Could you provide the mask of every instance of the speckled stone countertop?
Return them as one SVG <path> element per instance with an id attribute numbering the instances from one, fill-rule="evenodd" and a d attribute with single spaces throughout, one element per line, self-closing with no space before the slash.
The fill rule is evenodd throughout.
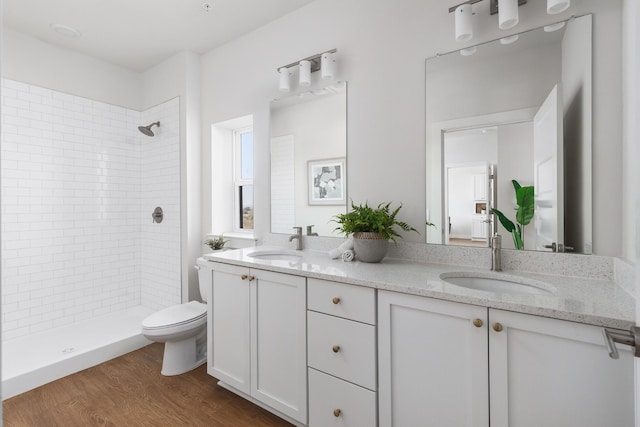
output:
<path id="1" fill-rule="evenodd" d="M 270 246 L 259 246 L 204 255 L 205 259 L 218 262 L 362 286 L 482 306 L 606 327 L 628 330 L 635 322 L 635 305 L 632 297 L 614 282 L 609 280 L 546 275 L 513 271 L 494 273 L 488 270 L 454 265 L 423 263 L 390 258 L 386 258 L 379 264 L 334 260 L 325 252 L 305 250 L 296 252 Z M 510 280 L 536 284 L 552 292 L 540 294 L 494 292 L 471 289 L 451 284 L 442 280 L 440 274 L 453 272 L 463 275 L 500 275 Z M 251 252 L 283 251 L 301 254 L 298 260 L 273 260 L 250 257 Z"/>

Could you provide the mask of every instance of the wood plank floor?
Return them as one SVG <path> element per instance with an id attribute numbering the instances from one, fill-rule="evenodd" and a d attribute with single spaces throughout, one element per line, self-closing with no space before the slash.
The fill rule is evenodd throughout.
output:
<path id="1" fill-rule="evenodd" d="M 218 386 L 217 380 L 206 373 L 206 365 L 183 375 L 168 377 L 160 375 L 162 360 L 163 344 L 155 343 L 144 348 L 6 400 L 3 404 L 4 427 L 28 427 L 147 426 L 167 427 L 188 426 L 243 427 L 279 427 L 292 425 L 278 417 Z"/>

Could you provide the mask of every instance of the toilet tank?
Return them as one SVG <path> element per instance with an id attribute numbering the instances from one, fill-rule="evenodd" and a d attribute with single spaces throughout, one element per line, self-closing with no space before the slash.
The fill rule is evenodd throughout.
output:
<path id="1" fill-rule="evenodd" d="M 207 302 L 209 300 L 212 284 L 213 278 L 212 273 L 213 275 L 212 262 L 207 261 L 203 258 L 198 258 L 196 261 L 196 265 L 195 267 L 198 271 L 198 280 L 200 293 L 202 298 L 203 302 Z"/>

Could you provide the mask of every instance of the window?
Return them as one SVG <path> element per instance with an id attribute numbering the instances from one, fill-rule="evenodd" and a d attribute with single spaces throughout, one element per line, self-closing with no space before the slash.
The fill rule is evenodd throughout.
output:
<path id="1" fill-rule="evenodd" d="M 234 192 L 235 196 L 234 211 L 234 225 L 235 231 L 244 231 L 253 230 L 254 226 L 253 167 L 253 131 L 251 127 L 234 131 L 233 152 L 234 150 Z"/>
<path id="2" fill-rule="evenodd" d="M 239 239 L 252 239 L 254 227 L 254 193 L 253 170 L 254 166 L 253 121 L 253 116 L 248 115 L 216 123 L 211 125 L 211 227 L 212 233 L 218 235 L 224 233 L 228 236 L 234 232 Z"/>

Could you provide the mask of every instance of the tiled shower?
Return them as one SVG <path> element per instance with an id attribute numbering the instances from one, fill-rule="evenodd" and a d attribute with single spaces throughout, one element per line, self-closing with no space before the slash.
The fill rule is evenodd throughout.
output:
<path id="1" fill-rule="evenodd" d="M 180 154 L 179 98 L 173 99 L 141 112 L 10 80 L 2 79 L 1 201 L 2 249 L 2 331 L 4 342 L 139 306 L 155 310 L 181 302 L 180 265 Z M 154 137 L 143 136 L 136 127 L 157 121 L 162 122 Z M 151 214 L 158 205 L 164 212 L 163 223 L 153 223 Z"/>

